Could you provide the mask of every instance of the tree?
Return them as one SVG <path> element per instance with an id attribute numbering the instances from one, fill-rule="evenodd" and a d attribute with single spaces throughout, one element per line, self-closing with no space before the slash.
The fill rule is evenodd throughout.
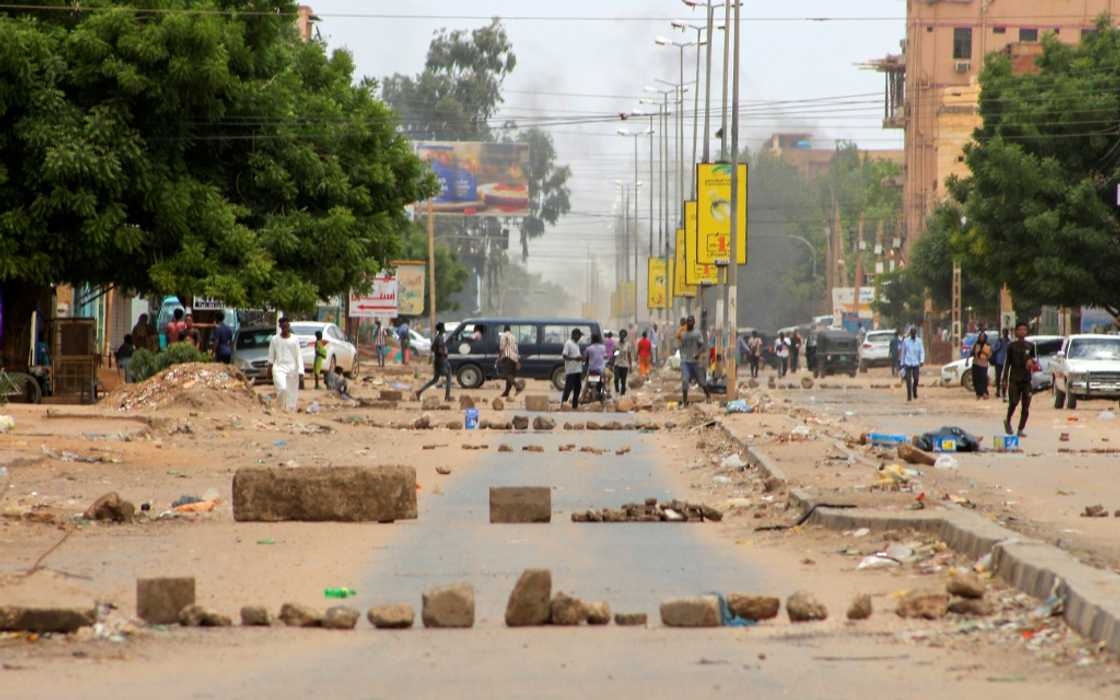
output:
<path id="1" fill-rule="evenodd" d="M 343 51 L 327 56 L 321 44 L 299 42 L 289 16 L 270 14 L 276 9 L 293 14 L 296 3 L 255 0 L 235 6 L 262 14 L 179 12 L 175 10 L 223 10 L 235 3 L 200 0 L 158 0 L 147 5 L 156 12 L 139 11 L 106 0 L 84 4 L 81 14 L 12 9 L 0 13 L 0 164 L 0 278 L 42 283 L 62 282 L 116 285 L 143 293 L 174 293 L 222 297 L 230 305 L 266 305 L 305 310 L 320 300 L 360 286 L 398 251 L 406 204 L 428 197 L 436 183 L 396 130 L 394 114 L 374 97 L 375 83 L 354 84 L 352 59 Z"/>
<path id="2" fill-rule="evenodd" d="M 1016 73 L 1009 58 L 1001 54 L 990 55 L 981 74 L 980 112 L 983 122 L 964 151 L 971 175 L 949 181 L 950 192 L 964 207 L 971 229 L 962 242 L 969 254 L 981 259 L 999 282 L 1006 282 L 1014 296 L 1033 299 L 1039 303 L 1068 306 L 1095 305 L 1120 314 L 1120 219 L 1114 199 L 1120 176 L 1120 63 L 1120 32 L 1102 17 L 1094 33 L 1087 35 L 1079 45 L 1064 45 L 1052 36 L 1045 38 L 1036 71 Z"/>
<path id="3" fill-rule="evenodd" d="M 436 285 L 437 311 L 449 311 L 458 309 L 453 297 L 463 289 L 470 273 L 469 269 L 460 262 L 456 253 L 446 245 L 437 244 L 434 251 L 436 274 Z M 409 229 L 404 238 L 401 254 L 402 259 L 419 260 L 428 261 L 428 244 L 426 230 L 422 224 L 416 222 Z M 425 299 L 425 313 L 429 301 Z"/>
<path id="4" fill-rule="evenodd" d="M 568 165 L 559 166 L 555 165 L 556 153 L 551 135 L 539 128 L 529 128 L 520 132 L 519 141 L 529 145 L 530 159 L 526 173 L 529 189 L 529 215 L 522 218 L 520 226 L 520 239 L 523 260 L 528 259 L 528 240 L 544 235 L 548 226 L 555 226 L 561 217 L 571 210 L 570 193 L 567 183 L 571 171 Z"/>

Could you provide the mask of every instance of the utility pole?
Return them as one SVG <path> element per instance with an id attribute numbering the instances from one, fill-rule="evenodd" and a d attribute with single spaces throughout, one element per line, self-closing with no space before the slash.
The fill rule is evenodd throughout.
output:
<path id="1" fill-rule="evenodd" d="M 720 161 L 726 162 L 727 126 L 728 92 L 728 78 L 731 20 L 731 0 L 729 0 L 723 4 L 725 9 L 722 85 L 722 106 L 720 134 L 721 132 Z"/>
<path id="2" fill-rule="evenodd" d="M 736 345 L 737 307 L 738 207 L 744 204 L 738 197 L 738 178 L 739 148 L 738 144 L 740 65 L 741 3 L 736 1 L 733 8 L 734 50 L 732 88 L 731 139 L 732 152 L 731 157 L 731 199 L 730 256 L 727 281 L 727 300 L 725 304 L 725 313 L 730 317 L 727 352 L 725 356 L 729 370 L 729 379 L 727 383 L 727 395 L 729 399 L 737 398 L 737 368 Z M 732 27 L 728 26 L 727 31 L 731 31 Z"/>
<path id="3" fill-rule="evenodd" d="M 434 210 L 433 199 L 429 197 L 428 204 L 427 236 L 428 252 L 429 312 L 430 320 L 429 334 L 434 340 L 435 336 L 436 312 L 436 278 L 434 244 Z"/>

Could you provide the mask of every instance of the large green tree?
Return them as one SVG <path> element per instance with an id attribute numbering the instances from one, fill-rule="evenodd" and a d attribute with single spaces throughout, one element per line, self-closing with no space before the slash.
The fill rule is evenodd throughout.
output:
<path id="1" fill-rule="evenodd" d="M 319 300 L 359 286 L 400 248 L 400 232 L 408 225 L 403 206 L 430 195 L 436 183 L 396 130 L 395 116 L 375 97 L 376 83 L 354 81 L 352 57 L 340 50 L 328 55 L 321 44 L 299 42 L 293 25 L 294 1 L 152 0 L 131 3 L 91 0 L 77 13 L 30 9 L 0 10 L 0 179 L 0 279 L 116 285 L 142 292 L 171 292 L 219 296 L 231 304 L 310 308 Z"/>
<path id="2" fill-rule="evenodd" d="M 950 191 L 964 206 L 971 233 L 962 243 L 969 254 L 981 258 L 999 282 L 1006 282 L 1015 297 L 1031 298 L 1040 303 L 1070 306 L 1095 305 L 1120 314 L 1120 216 L 1115 201 L 1120 172 L 1120 34 L 1105 17 L 1079 45 L 1065 45 L 1052 36 L 1045 38 L 1035 72 L 1016 72 L 1007 55 L 990 54 L 981 75 L 980 113 L 984 122 L 964 151 L 971 176 L 950 182 Z"/>

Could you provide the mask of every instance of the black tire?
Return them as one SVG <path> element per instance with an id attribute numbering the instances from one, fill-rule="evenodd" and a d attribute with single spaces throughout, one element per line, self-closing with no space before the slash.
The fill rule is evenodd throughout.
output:
<path id="1" fill-rule="evenodd" d="M 1066 401 L 1066 394 L 1057 389 L 1055 384 L 1053 388 L 1054 400 L 1054 406 L 1056 409 L 1060 409 L 1064 408 Z"/>
<path id="2" fill-rule="evenodd" d="M 849 371 L 849 377 L 854 378 L 857 374 L 857 370 L 853 369 Z"/>
<path id="3" fill-rule="evenodd" d="M 481 387 L 484 382 L 485 378 L 482 368 L 475 364 L 463 364 L 456 373 L 456 378 L 459 384 L 462 388 L 473 389 Z"/>
<path id="4" fill-rule="evenodd" d="M 360 369 L 360 355 L 356 352 L 350 370 L 351 371 L 344 373 L 347 378 L 353 379 L 357 377 L 359 373 Z"/>
<path id="5" fill-rule="evenodd" d="M 551 381 L 556 390 L 563 391 L 565 386 L 566 378 L 565 372 L 563 366 L 558 366 L 553 371 L 551 377 Z"/>
<path id="6" fill-rule="evenodd" d="M 19 393 L 8 394 L 8 400 L 17 403 L 23 403 L 36 404 L 40 403 L 42 396 L 41 389 L 35 377 L 29 374 L 20 372 L 8 373 L 9 378 Z"/>
<path id="7" fill-rule="evenodd" d="M 963 372 L 961 379 L 962 387 L 971 392 L 975 392 L 974 378 L 970 367 Z"/>
<path id="8" fill-rule="evenodd" d="M 1077 409 L 1077 399 L 1076 395 L 1071 392 L 1067 394 L 1066 402 L 1068 409 L 1073 410 Z"/>

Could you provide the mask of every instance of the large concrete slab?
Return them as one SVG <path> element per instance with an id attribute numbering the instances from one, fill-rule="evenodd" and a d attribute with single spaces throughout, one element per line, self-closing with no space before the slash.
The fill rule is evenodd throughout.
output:
<path id="1" fill-rule="evenodd" d="M 491 523 L 547 523 L 551 521 L 551 491 L 549 487 L 492 487 L 489 494 Z"/>
<path id="2" fill-rule="evenodd" d="M 233 511 L 235 520 L 272 522 L 285 521 L 372 521 L 383 522 L 417 518 L 416 473 L 413 467 L 394 465 L 374 467 L 243 468 L 237 471 L 233 480 Z"/>

